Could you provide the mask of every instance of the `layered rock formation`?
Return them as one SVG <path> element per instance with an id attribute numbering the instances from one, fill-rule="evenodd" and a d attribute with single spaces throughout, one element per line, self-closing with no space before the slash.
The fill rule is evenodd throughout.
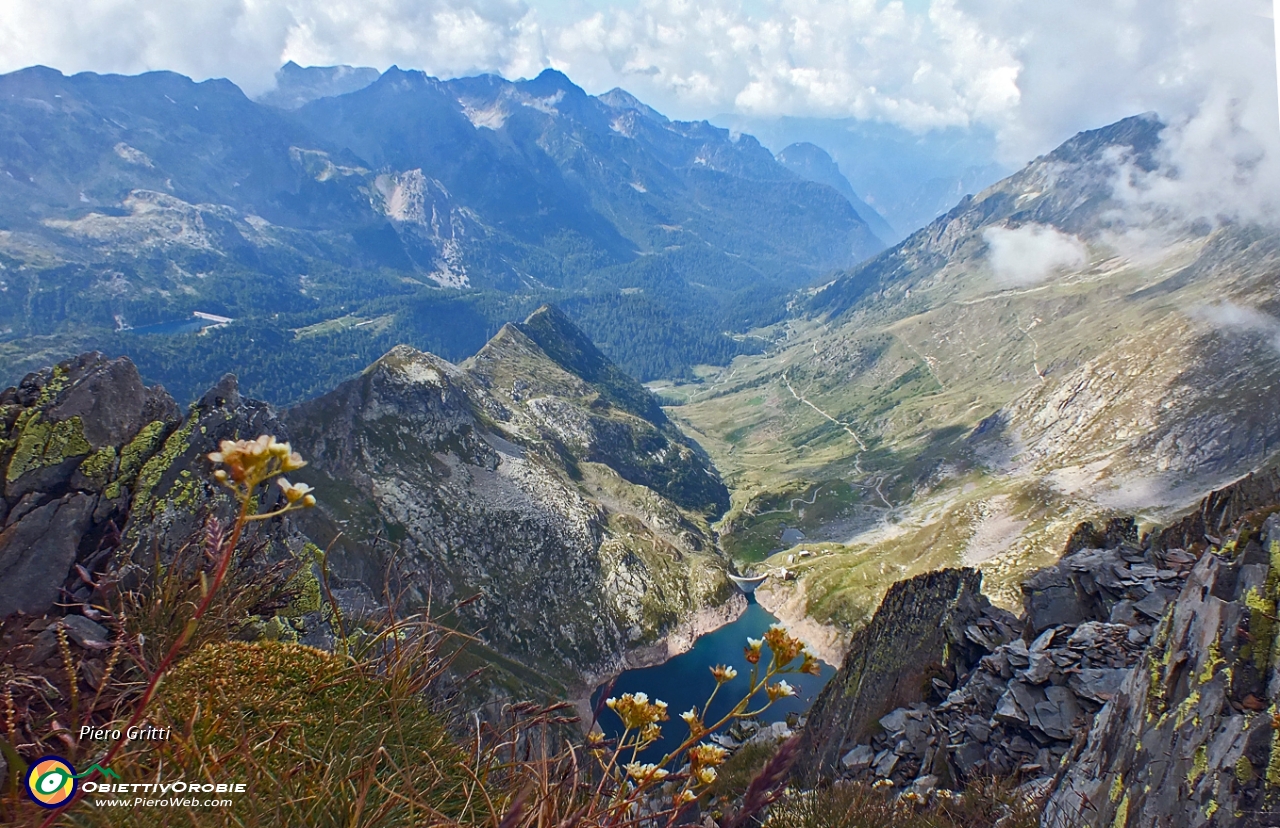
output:
<path id="1" fill-rule="evenodd" d="M 1031 792 L 1048 795 L 1045 828 L 1076 826 L 1183 826 L 1272 825 L 1280 802 L 1280 745 L 1274 716 L 1280 696 L 1276 609 L 1280 591 L 1280 477 L 1269 472 L 1251 476 L 1205 499 L 1196 511 L 1177 525 L 1139 539 L 1132 520 L 1113 520 L 1104 527 L 1080 526 L 1059 564 L 1034 574 L 1025 584 L 1021 635 L 1000 641 L 998 618 L 960 609 L 963 602 L 940 600 L 937 584 L 966 584 L 959 592 L 976 591 L 976 574 L 954 570 L 917 578 L 896 586 L 811 714 L 804 738 L 813 746 L 798 766 L 802 782 L 839 778 L 890 781 L 896 788 L 921 793 L 986 777 L 1013 777 Z M 934 676 L 891 711 L 876 669 L 865 670 L 869 653 L 899 658 L 898 686 L 930 663 L 951 665 L 956 681 Z M 985 601 L 977 595 L 969 605 L 981 609 Z"/>
<path id="2" fill-rule="evenodd" d="M 1180 826 L 1271 826 L 1280 818 L 1280 750 L 1276 714 L 1280 694 L 1275 617 L 1280 568 L 1280 519 L 1272 516 L 1259 533 L 1247 530 L 1229 546 L 1206 553 L 1195 567 L 1184 588 L 1159 626 L 1139 668 L 1131 671 L 1111 703 L 1104 708 L 1093 725 L 1081 756 L 1066 768 L 1065 775 L 1049 801 L 1043 822 L 1045 826 L 1175 825 Z"/>

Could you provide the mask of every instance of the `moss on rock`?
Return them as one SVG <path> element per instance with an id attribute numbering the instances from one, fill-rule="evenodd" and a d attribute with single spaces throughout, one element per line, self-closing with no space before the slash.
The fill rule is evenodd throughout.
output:
<path id="1" fill-rule="evenodd" d="M 38 411 L 29 417 L 23 418 L 23 425 L 7 470 L 6 477 L 7 482 L 14 482 L 28 472 L 62 463 L 69 458 L 91 454 L 93 449 L 84 436 L 83 425 L 79 416 L 63 421 L 47 421 Z"/>
<path id="2" fill-rule="evenodd" d="M 186 452 L 190 449 L 190 437 L 196 425 L 195 417 L 189 414 L 187 421 L 182 427 L 175 431 L 165 440 L 162 448 L 145 460 L 137 474 L 134 501 L 135 511 L 148 504 L 164 473 Z"/>
<path id="3" fill-rule="evenodd" d="M 105 484 L 115 470 L 118 454 L 115 446 L 108 445 L 88 457 L 80 464 L 79 471 L 82 476 L 98 485 Z"/>
<path id="4" fill-rule="evenodd" d="M 108 498 L 120 497 L 124 487 L 131 485 L 149 458 L 153 455 L 163 438 L 166 423 L 157 420 L 147 423 L 138 432 L 120 451 L 119 471 L 116 479 L 104 492 Z"/>

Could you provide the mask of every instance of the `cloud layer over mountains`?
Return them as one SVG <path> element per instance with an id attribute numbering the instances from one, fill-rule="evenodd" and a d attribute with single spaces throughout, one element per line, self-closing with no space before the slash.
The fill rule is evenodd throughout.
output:
<path id="1" fill-rule="evenodd" d="M 916 130 L 980 125 L 996 131 L 1005 163 L 1016 166 L 1076 132 L 1154 109 L 1176 129 L 1169 150 L 1179 162 L 1179 179 L 1139 182 L 1131 196 L 1140 201 L 1214 202 L 1205 211 L 1270 212 L 1261 194 L 1276 187 L 1241 190 L 1240 182 L 1271 175 L 1272 158 L 1280 149 L 1270 5 L 1266 0 L 975 0 L 615 0 L 182 0 L 9 0 L 0 7 L 0 71 L 41 63 L 69 71 L 135 72 L 164 68 L 199 77 L 228 76 L 252 94 L 265 90 L 280 63 L 398 65 L 444 76 L 483 72 L 530 77 L 549 65 L 562 70 L 592 93 L 620 85 L 670 115 L 701 118 L 728 111 L 764 116 L 800 115 L 880 120 Z"/>

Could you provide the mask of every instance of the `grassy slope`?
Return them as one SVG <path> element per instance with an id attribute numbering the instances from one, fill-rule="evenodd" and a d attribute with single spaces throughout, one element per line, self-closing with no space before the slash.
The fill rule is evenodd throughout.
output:
<path id="1" fill-rule="evenodd" d="M 1202 488 L 1247 469 L 1177 460 L 1149 463 L 1144 440 L 1179 420 L 1219 416 L 1231 408 L 1266 411 L 1264 392 L 1280 374 L 1265 348 L 1242 354 L 1238 338 L 1210 333 L 1194 310 L 1230 294 L 1246 302 L 1268 292 L 1269 255 L 1247 247 L 1223 257 L 1221 237 L 1184 239 L 1145 259 L 1096 245 L 1085 269 L 1035 286 L 1014 288 L 996 284 L 984 259 L 960 257 L 895 301 L 868 298 L 835 325 L 810 321 L 771 331 L 779 345 L 763 358 L 743 357 L 702 384 L 664 390 L 691 400 L 668 413 L 703 443 L 734 490 L 734 507 L 722 525 L 726 548 L 745 564 L 780 549 L 783 525 L 804 530 L 808 542 L 773 557 L 769 564 L 799 570 L 811 613 L 823 621 L 854 622 L 867 615 L 890 582 L 930 569 L 965 562 L 983 567 L 991 591 L 1005 603 L 1015 603 L 1020 574 L 1053 558 L 1075 522 L 1150 504 L 1143 517 L 1152 521 L 1198 497 Z M 1012 423 L 987 440 L 970 437 L 984 419 L 1005 408 Z M 1215 277 L 1175 278 L 1197 258 L 1216 263 Z M 1205 376 L 1225 377 L 1211 395 L 1204 389 Z M 800 559 L 799 548 L 817 554 Z"/>

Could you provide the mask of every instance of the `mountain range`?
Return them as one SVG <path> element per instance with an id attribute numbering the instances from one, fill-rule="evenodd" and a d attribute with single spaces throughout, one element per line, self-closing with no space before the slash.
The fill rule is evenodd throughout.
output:
<path id="1" fill-rule="evenodd" d="M 621 90 L 590 97 L 556 71 L 514 83 L 490 76 L 443 81 L 415 72 L 285 68 L 270 103 L 251 101 L 232 85 L 159 73 L 131 78 L 27 70 L 0 78 L 0 152 L 5 168 L 0 248 L 7 331 L 0 348 L 11 375 L 63 351 L 95 345 L 134 357 L 143 377 L 192 400 L 229 367 L 241 374 L 237 394 L 291 404 L 284 422 L 366 488 L 385 474 L 385 493 L 349 515 L 369 533 L 406 508 L 394 491 L 447 484 L 380 452 L 407 439 L 318 412 L 397 409 L 400 374 L 441 376 L 480 410 L 560 459 L 578 488 L 598 466 L 665 499 L 664 531 L 693 551 L 720 546 L 736 563 L 776 574 L 758 594 L 789 622 L 813 624 L 835 654 L 893 581 L 957 562 L 982 569 L 992 598 L 1013 607 L 1023 573 L 1050 562 L 1076 523 L 1122 513 L 1162 522 L 1214 487 L 1267 463 L 1280 447 L 1280 431 L 1267 404 L 1279 372 L 1275 231 L 1237 220 L 1193 220 L 1122 196 L 1137 182 L 1176 175 L 1162 149 L 1164 123 L 1146 114 L 1081 134 L 956 206 L 895 246 L 878 252 L 877 222 L 825 149 L 798 142 L 775 157 L 749 136 L 667 119 Z M 540 401 L 546 357 L 571 371 L 552 397 L 609 401 L 604 420 Z M 153 333 L 142 327 L 201 310 L 204 333 Z M 449 548 L 431 528 L 413 536 L 396 517 L 396 542 Z M 685 445 L 700 465 L 666 465 L 664 442 Z M 627 373 L 658 389 L 666 412 Z M 705 489 L 720 474 L 728 490 Z"/>
<path id="2" fill-rule="evenodd" d="M 195 81 L 165 71 L 136 76 L 74 75 L 38 67 L 0 76 L 0 287 L 7 299 L 0 315 L 6 378 L 88 347 L 135 356 L 144 373 L 190 400 L 226 370 L 238 369 L 249 388 L 265 394 L 281 353 L 321 365 L 310 381 L 268 389 L 279 403 L 318 394 L 400 341 L 460 359 L 472 354 L 505 322 L 521 319 L 544 301 L 555 300 L 628 370 L 643 379 L 687 375 L 700 363 L 721 364 L 758 346 L 740 333 L 782 317 L 787 294 L 836 267 L 854 264 L 884 247 L 844 193 L 791 172 L 753 139 L 700 123 L 672 122 L 620 89 L 592 97 L 555 70 L 518 83 L 487 75 L 446 81 L 392 67 L 371 83 L 361 70 L 285 70 L 278 97 L 255 103 L 227 80 Z M 145 335 L 190 320 L 194 311 L 234 321 L 203 338 Z"/>

